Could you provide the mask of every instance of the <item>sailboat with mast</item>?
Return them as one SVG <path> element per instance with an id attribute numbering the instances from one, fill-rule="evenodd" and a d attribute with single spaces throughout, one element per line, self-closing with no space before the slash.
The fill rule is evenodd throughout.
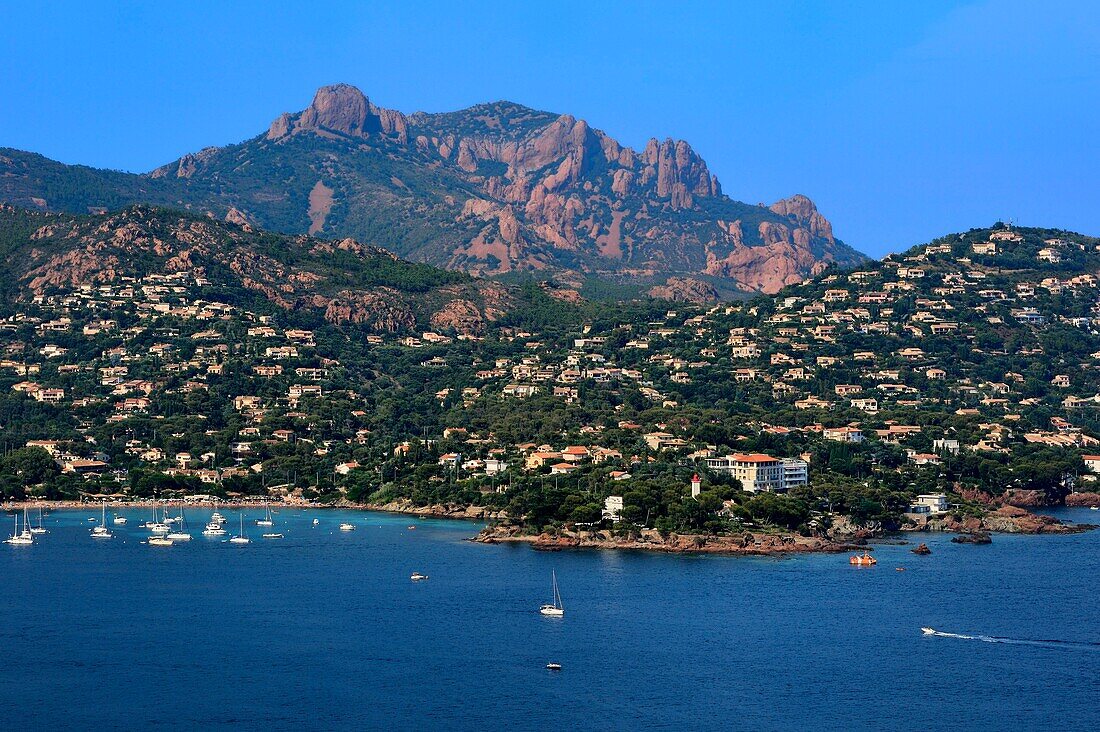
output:
<path id="1" fill-rule="evenodd" d="M 186 531 L 186 524 L 184 516 L 184 509 L 183 502 L 181 499 L 178 517 L 179 526 L 166 536 L 173 541 L 190 541 L 192 538 L 191 534 Z"/>
<path id="2" fill-rule="evenodd" d="M 19 515 L 15 514 L 15 532 L 6 539 L 4 543 L 15 545 L 32 545 L 34 542 L 34 535 L 28 530 L 26 520 L 27 519 L 26 508 L 24 510 L 24 527 L 21 533 L 19 527 Z"/>
<path id="3" fill-rule="evenodd" d="M 564 617 L 564 611 L 556 578 L 556 574 L 552 569 L 552 590 L 553 600 L 551 604 L 544 604 L 540 607 L 539 611 L 541 615 L 553 617 Z"/>
<path id="4" fill-rule="evenodd" d="M 152 533 L 158 535 L 167 535 L 171 529 L 167 523 L 159 518 L 156 501 L 153 505 L 153 520 L 145 525 Z"/>
<path id="5" fill-rule="evenodd" d="M 92 528 L 90 534 L 93 539 L 109 539 L 113 538 L 113 534 L 107 529 L 105 522 L 105 510 L 106 502 L 102 501 L 102 516 L 100 524 Z"/>
<path id="6" fill-rule="evenodd" d="M 247 544 L 252 542 L 244 533 L 243 510 L 240 514 L 240 533 L 229 540 L 230 543 L 239 544 Z"/>
<path id="7" fill-rule="evenodd" d="M 38 517 L 38 522 L 37 526 L 31 527 L 29 531 L 33 534 L 43 534 L 48 533 L 48 530 L 44 527 L 43 522 L 43 510 L 41 506 L 39 506 Z"/>
<path id="8" fill-rule="evenodd" d="M 265 508 L 266 514 L 264 519 L 260 519 L 255 522 L 257 526 L 269 527 L 274 525 L 271 517 L 271 513 L 269 504 L 265 501 Z"/>

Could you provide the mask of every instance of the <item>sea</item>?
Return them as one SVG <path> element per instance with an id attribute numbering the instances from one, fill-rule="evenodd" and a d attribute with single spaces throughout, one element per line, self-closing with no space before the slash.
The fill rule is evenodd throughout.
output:
<path id="1" fill-rule="evenodd" d="M 129 510 L 109 541 L 89 538 L 99 509 L 50 511 L 33 547 L 0 545 L 0 705 L 7 729 L 278 730 L 440 729 L 445 730 L 1094 730 L 1100 728 L 1100 531 L 1070 536 L 996 536 L 989 546 L 957 545 L 943 534 L 901 538 L 928 542 L 931 556 L 912 555 L 913 544 L 876 544 L 877 567 L 853 568 L 845 554 L 755 558 L 612 551 L 536 551 L 527 546 L 473 544 L 479 524 L 377 513 L 280 509 L 273 529 L 254 526 L 261 511 L 245 511 L 246 545 L 225 541 L 239 530 L 239 514 L 229 509 L 226 537 L 201 535 L 210 510 L 186 511 L 190 543 L 161 548 L 147 545 L 146 510 Z M 551 573 L 556 575 L 566 613 L 561 619 L 539 616 L 538 607 L 551 599 Z M 1100 521 L 1098 512 L 1066 508 L 1058 516 L 1074 522 Z M 0 514 L 0 535 L 10 533 L 13 518 Z M 262 530 L 284 533 L 283 539 L 261 539 Z M 923 635 L 920 627 L 929 625 L 943 635 Z"/>

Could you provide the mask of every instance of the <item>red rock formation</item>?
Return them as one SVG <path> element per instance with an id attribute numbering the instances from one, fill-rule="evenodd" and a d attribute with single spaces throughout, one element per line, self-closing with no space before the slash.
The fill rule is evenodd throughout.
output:
<path id="1" fill-rule="evenodd" d="M 1045 492 L 1036 490 L 1012 489 L 1007 489 L 1002 496 L 1002 501 L 1010 506 L 1023 507 L 1040 507 L 1054 505 Z"/>
<path id="2" fill-rule="evenodd" d="M 670 277 L 664 285 L 651 287 L 648 292 L 651 297 L 679 301 L 702 303 L 714 302 L 718 300 L 718 292 L 708 283 L 694 278 Z"/>
<path id="3" fill-rule="evenodd" d="M 1100 507 L 1100 493 L 1094 492 L 1079 492 L 1068 494 L 1065 499 L 1065 505 L 1069 507 Z"/>

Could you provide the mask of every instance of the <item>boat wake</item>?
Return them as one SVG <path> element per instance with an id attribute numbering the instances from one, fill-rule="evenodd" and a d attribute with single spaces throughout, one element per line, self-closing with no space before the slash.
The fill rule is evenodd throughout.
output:
<path id="1" fill-rule="evenodd" d="M 1100 650 L 1100 642 L 1074 641 L 1055 639 L 1027 639 L 985 635 L 960 634 L 931 630 L 926 630 L 923 635 L 964 640 L 971 640 L 992 643 L 1046 647 L 1053 647 Z"/>

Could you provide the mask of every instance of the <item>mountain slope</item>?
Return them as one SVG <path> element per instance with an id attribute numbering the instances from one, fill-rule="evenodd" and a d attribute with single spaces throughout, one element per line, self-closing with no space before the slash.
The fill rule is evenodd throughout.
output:
<path id="1" fill-rule="evenodd" d="M 370 241 L 408 259 L 485 275 L 529 272 L 659 283 L 671 275 L 704 278 L 726 287 L 772 292 L 821 270 L 826 264 L 855 265 L 865 258 L 833 237 L 831 226 L 807 197 L 795 196 L 765 208 L 728 199 L 704 162 L 685 141 L 651 140 L 642 151 L 631 150 L 581 120 L 499 101 L 452 113 L 408 115 L 376 106 L 354 86 L 321 87 L 305 111 L 280 115 L 265 133 L 237 145 L 205 149 L 141 176 L 63 165 L 29 153 L 0 149 L 0 198 L 18 205 L 77 212 L 141 202 L 185 208 L 278 231 Z"/>
<path id="2" fill-rule="evenodd" d="M 0 282 L 6 300 L 26 301 L 36 296 L 95 289 L 100 284 L 126 282 L 157 275 L 232 303 L 262 304 L 340 325 L 360 325 L 374 332 L 410 331 L 419 327 L 475 335 L 523 301 L 520 291 L 504 285 L 401 260 L 390 252 L 350 240 L 323 240 L 305 236 L 278 235 L 183 212 L 138 205 L 109 215 L 82 216 L 33 212 L 0 205 L 0 260 L 7 275 Z"/>

